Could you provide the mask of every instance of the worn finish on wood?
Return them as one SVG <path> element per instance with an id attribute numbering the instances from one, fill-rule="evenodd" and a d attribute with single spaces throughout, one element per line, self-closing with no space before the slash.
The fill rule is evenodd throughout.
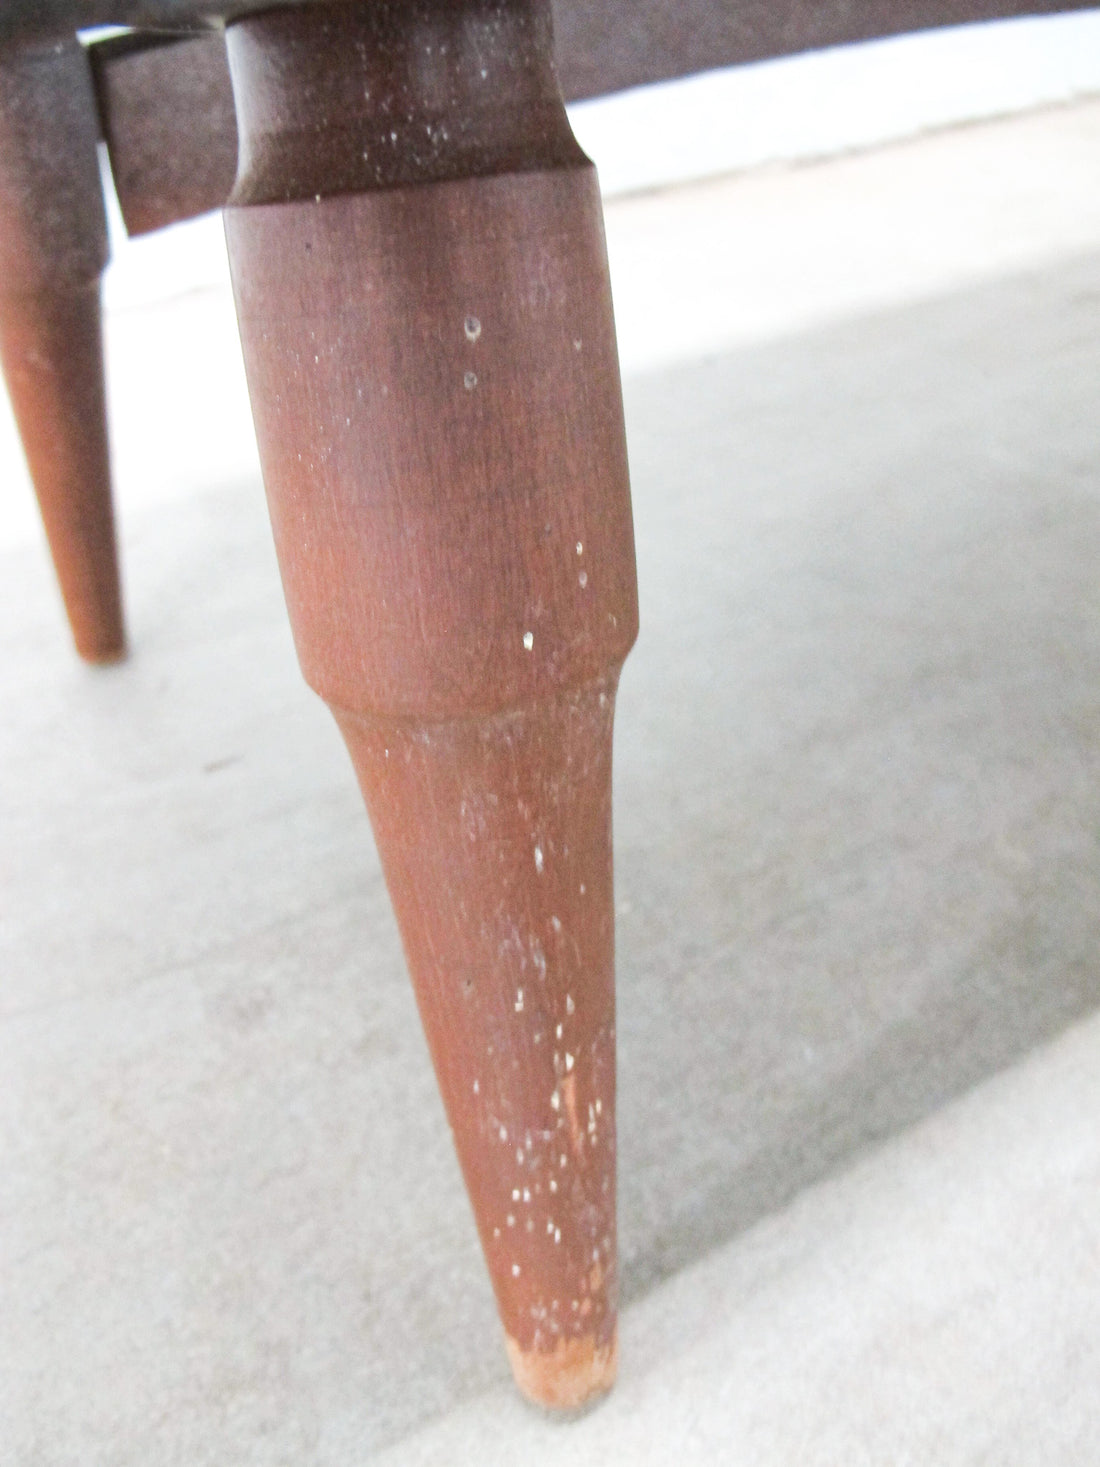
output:
<path id="1" fill-rule="evenodd" d="M 51 46 L 0 49 L 0 356 L 76 645 L 83 658 L 110 662 L 124 653 L 124 635 L 110 483 L 98 282 L 107 257 L 106 224 L 96 152 L 98 128 L 87 62 L 80 46 L 72 40 Z"/>
<path id="2" fill-rule="evenodd" d="M 424 1026 L 495 1289 L 517 1379 L 528 1395 L 549 1405 L 574 1406 L 612 1383 L 615 1366 L 615 1035 L 611 823 L 611 747 L 614 674 L 533 705 L 482 718 L 415 719 L 337 712 L 365 796 L 400 926 Z"/>
<path id="3" fill-rule="evenodd" d="M 599 200 L 594 173 L 571 137 L 552 74 L 548 12 L 538 3 L 371 3 L 294 16 L 276 12 L 230 29 L 229 48 L 242 127 L 242 172 L 226 219 L 243 345 L 276 543 L 298 652 L 307 680 L 335 709 L 371 815 L 423 1020 L 521 1388 L 543 1404 L 576 1405 L 612 1383 L 616 1354 L 613 918 L 611 850 L 611 734 L 617 672 L 637 633 L 637 602 L 623 423 Z"/>
<path id="4" fill-rule="evenodd" d="M 211 32 L 185 38 L 133 33 L 95 43 L 90 50 L 103 134 L 108 149 L 115 188 L 128 234 L 137 235 L 222 207 L 231 192 L 237 169 L 237 134 L 233 98 L 223 38 Z"/>

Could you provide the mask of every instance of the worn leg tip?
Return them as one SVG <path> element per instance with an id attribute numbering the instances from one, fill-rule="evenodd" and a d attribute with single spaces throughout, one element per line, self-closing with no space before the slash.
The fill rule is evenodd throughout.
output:
<path id="1" fill-rule="evenodd" d="M 506 1346 L 515 1381 L 522 1394 L 536 1405 L 555 1410 L 575 1410 L 593 1404 L 610 1390 L 616 1379 L 618 1364 L 618 1342 L 616 1333 L 606 1345 L 598 1345 L 593 1337 L 562 1339 L 553 1351 L 524 1350 L 510 1337 L 506 1337 Z"/>
<path id="2" fill-rule="evenodd" d="M 86 642 L 76 642 L 76 651 L 83 662 L 94 666 L 111 666 L 127 660 L 129 650 L 125 638 L 117 640 Z"/>

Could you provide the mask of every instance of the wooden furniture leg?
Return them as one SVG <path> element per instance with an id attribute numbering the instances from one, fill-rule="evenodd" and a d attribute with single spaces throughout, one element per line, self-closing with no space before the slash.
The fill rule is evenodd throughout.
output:
<path id="1" fill-rule="evenodd" d="M 230 26 L 228 43 L 241 138 L 241 168 L 226 223 L 244 353 L 275 539 L 297 648 L 306 679 L 332 707 L 350 750 L 374 827 L 424 1025 L 521 1390 L 545 1405 L 574 1407 L 609 1387 L 616 1369 L 615 1111 L 611 785 L 612 715 L 618 672 L 638 630 L 634 551 L 619 381 L 597 181 L 569 131 L 552 67 L 549 13 L 542 0 L 366 0 L 267 13 Z"/>
<path id="2" fill-rule="evenodd" d="M 106 223 L 96 151 L 98 128 L 89 67 L 76 39 L 58 44 L 12 45 L 0 49 L 0 357 L 78 653 L 93 662 L 117 660 L 125 646 L 109 469 L 99 291 L 100 276 L 107 259 Z"/>

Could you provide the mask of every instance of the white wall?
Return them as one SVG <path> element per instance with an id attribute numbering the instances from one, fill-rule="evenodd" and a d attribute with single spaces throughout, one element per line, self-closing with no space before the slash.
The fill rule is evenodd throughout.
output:
<path id="1" fill-rule="evenodd" d="M 576 135 L 599 166 L 604 195 L 612 195 L 744 169 L 766 163 L 824 157 L 903 138 L 934 129 L 1066 102 L 1100 91 L 1100 9 L 1076 13 L 948 28 L 725 69 L 575 105 L 569 110 Z"/>

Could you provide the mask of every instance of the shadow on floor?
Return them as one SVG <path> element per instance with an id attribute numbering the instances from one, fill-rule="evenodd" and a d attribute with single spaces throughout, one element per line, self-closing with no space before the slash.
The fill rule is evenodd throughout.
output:
<path id="1" fill-rule="evenodd" d="M 1093 259 L 627 384 L 644 634 L 624 675 L 618 722 L 616 811 L 620 1017 L 620 1183 L 625 1296 L 629 1300 L 746 1227 L 873 1141 L 908 1125 L 1100 1002 L 1100 737 L 1100 260 Z"/>

